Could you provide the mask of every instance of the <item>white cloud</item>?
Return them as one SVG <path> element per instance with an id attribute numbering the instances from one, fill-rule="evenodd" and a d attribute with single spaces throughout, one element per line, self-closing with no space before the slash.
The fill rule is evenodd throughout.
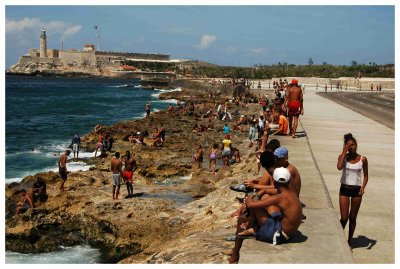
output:
<path id="1" fill-rule="evenodd" d="M 82 26 L 80 25 L 75 25 L 77 26 L 68 27 L 70 28 L 66 29 L 61 38 L 61 40 L 64 40 L 78 32 L 82 29 Z"/>
<path id="2" fill-rule="evenodd" d="M 36 38 L 40 33 L 40 29 L 45 29 L 48 35 L 58 34 L 62 35 L 61 39 L 65 39 L 77 33 L 82 29 L 82 25 L 73 25 L 69 23 L 61 21 L 47 21 L 49 22 L 42 21 L 38 18 L 24 18 L 20 20 L 11 20 L 6 18 L 6 30 L 7 38 L 17 38 L 15 39 L 33 37 L 33 34 Z"/>
<path id="3" fill-rule="evenodd" d="M 28 28 L 32 28 L 32 26 L 36 26 L 40 24 L 40 20 L 37 18 L 25 18 L 19 21 L 10 20 L 6 18 L 6 33 L 20 32 Z"/>
<path id="4" fill-rule="evenodd" d="M 260 55 L 260 54 L 264 54 L 266 53 L 266 49 L 264 48 L 253 48 L 249 50 L 251 52 L 249 53 Z"/>
<path id="5" fill-rule="evenodd" d="M 203 35 L 200 41 L 200 44 L 196 45 L 194 45 L 195 48 L 200 49 L 205 49 L 209 48 L 209 47 L 217 38 L 216 36 L 212 35 L 205 34 L 207 35 Z"/>

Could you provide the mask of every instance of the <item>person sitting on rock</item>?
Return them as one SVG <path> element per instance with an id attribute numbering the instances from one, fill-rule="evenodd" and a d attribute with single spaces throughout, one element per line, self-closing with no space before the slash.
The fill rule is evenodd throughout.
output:
<path id="1" fill-rule="evenodd" d="M 153 137 L 151 141 L 152 141 L 152 146 L 155 147 L 161 147 L 163 143 L 161 136 L 161 134 L 158 128 L 156 128 L 154 133 L 152 134 L 152 138 Z"/>
<path id="2" fill-rule="evenodd" d="M 47 193 L 46 192 L 46 184 L 42 177 L 38 176 L 37 179 L 38 180 L 34 183 L 32 188 L 33 202 L 39 201 L 39 205 L 41 205 L 41 203 L 46 201 L 48 197 Z"/>
<path id="3" fill-rule="evenodd" d="M 16 194 L 20 194 L 22 198 L 17 204 L 16 213 L 17 214 L 25 213 L 29 208 L 34 208 L 34 205 L 32 200 L 30 196 L 26 190 L 25 189 L 21 189 L 21 190 L 16 192 Z"/>
<path id="4" fill-rule="evenodd" d="M 229 163 L 231 165 L 237 163 L 239 163 L 241 161 L 240 157 L 240 153 L 238 148 L 234 148 L 233 151 L 233 156 L 230 158 Z"/>

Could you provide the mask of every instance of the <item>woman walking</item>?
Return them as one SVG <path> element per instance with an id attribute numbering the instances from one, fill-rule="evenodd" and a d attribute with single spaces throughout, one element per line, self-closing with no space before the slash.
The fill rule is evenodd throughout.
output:
<path id="1" fill-rule="evenodd" d="M 350 245 L 356 226 L 356 220 L 366 186 L 368 182 L 368 162 L 366 157 L 362 156 L 357 153 L 357 142 L 350 132 L 349 134 L 344 135 L 344 144 L 342 152 L 338 158 L 337 166 L 338 170 L 342 170 L 341 184 L 339 196 L 339 200 L 341 217 L 340 221 L 343 228 L 344 229 L 349 219 L 349 223 L 348 244 Z M 361 171 L 363 171 L 363 180 L 361 177 Z"/>

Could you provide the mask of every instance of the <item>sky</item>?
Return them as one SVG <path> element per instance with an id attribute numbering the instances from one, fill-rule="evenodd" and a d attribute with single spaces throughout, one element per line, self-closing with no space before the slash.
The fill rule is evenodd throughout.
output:
<path id="1" fill-rule="evenodd" d="M 251 6 L 165 6 L 161 5 L 145 6 L 23 6 L 5 5 L 6 68 L 17 62 L 20 56 L 27 53 L 30 48 L 39 48 L 40 29 L 44 28 L 47 34 L 48 48 L 61 49 L 61 39 L 65 48 L 82 49 L 85 43 L 97 44 L 96 33 L 94 26 L 98 26 L 101 50 L 110 51 L 171 54 L 171 59 L 193 59 L 221 65 L 250 66 L 257 64 L 275 64 L 279 62 L 300 65 L 308 64 L 308 59 L 312 57 L 314 64 L 350 65 L 353 60 L 367 64 L 371 62 L 379 64 L 395 63 L 395 7 L 390 5 L 382 6 L 341 6 L 337 5 L 323 6 L 286 6 L 269 5 Z"/>

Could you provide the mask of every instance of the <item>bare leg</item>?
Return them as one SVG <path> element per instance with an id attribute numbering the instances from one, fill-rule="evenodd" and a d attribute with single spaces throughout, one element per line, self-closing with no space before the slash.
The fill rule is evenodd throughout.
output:
<path id="1" fill-rule="evenodd" d="M 296 132 L 298 124 L 298 118 L 299 118 L 298 116 L 294 116 L 294 124 L 293 128 L 292 137 L 295 138 L 296 136 Z"/>
<path id="2" fill-rule="evenodd" d="M 349 246 L 353 237 L 356 226 L 356 220 L 359 209 L 361 204 L 362 198 L 362 196 L 358 197 L 352 197 L 351 202 L 351 207 L 349 217 L 349 229 L 348 240 Z"/>
<path id="3" fill-rule="evenodd" d="M 340 195 L 339 197 L 340 211 L 341 217 L 340 222 L 341 224 L 343 229 L 345 228 L 349 217 L 349 206 L 350 202 L 349 197 Z"/>
<path id="4" fill-rule="evenodd" d="M 239 237 L 236 237 L 234 248 L 233 248 L 231 256 L 228 259 L 229 263 L 234 263 L 238 262 L 239 258 L 239 254 L 243 241 L 243 239 Z M 242 232 L 241 224 L 247 222 L 248 220 L 245 216 L 244 214 L 243 214 L 238 217 L 238 220 L 236 234 Z"/>
<path id="5" fill-rule="evenodd" d="M 64 188 L 65 180 L 62 180 L 62 182 L 60 188 L 61 191 L 64 191 Z"/>
<path id="6" fill-rule="evenodd" d="M 117 186 L 113 185 L 112 192 L 113 196 L 113 200 L 115 200 L 115 191 L 116 187 Z"/>
<path id="7" fill-rule="evenodd" d="M 288 116 L 289 126 L 289 133 L 292 134 L 293 134 L 293 116 L 288 115 L 290 116 Z"/>
<path id="8" fill-rule="evenodd" d="M 118 197 L 120 189 L 120 185 L 117 185 L 116 188 L 116 199 L 114 200 L 118 200 Z M 113 187 L 115 187 L 114 185 Z"/>

